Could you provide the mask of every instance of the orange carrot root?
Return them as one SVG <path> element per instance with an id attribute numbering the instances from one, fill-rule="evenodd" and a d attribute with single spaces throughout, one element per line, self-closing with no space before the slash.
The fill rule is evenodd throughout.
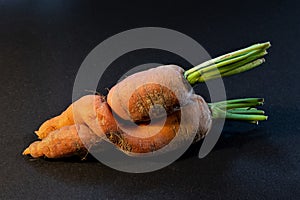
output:
<path id="1" fill-rule="evenodd" d="M 74 107 L 70 106 L 60 115 L 55 117 L 48 120 L 41 125 L 38 131 L 35 131 L 36 135 L 41 139 L 45 138 L 51 132 L 60 128 L 74 124 L 73 112 L 73 108 Z"/>
<path id="2" fill-rule="evenodd" d="M 181 67 L 174 65 L 166 65 L 133 74 L 115 85 L 109 92 L 106 102 L 102 96 L 96 95 L 88 95 L 81 98 L 72 104 L 62 114 L 44 122 L 36 133 L 41 140 L 33 143 L 22 153 L 34 157 L 59 158 L 74 155 L 87 151 L 86 147 L 107 137 L 109 141 L 125 153 L 146 153 L 159 150 L 170 144 L 174 149 L 183 142 L 188 141 L 192 142 L 193 136 L 195 142 L 203 138 L 209 131 L 212 125 L 212 117 L 217 117 L 248 121 L 252 123 L 267 119 L 260 110 L 249 110 L 252 106 L 261 105 L 263 99 L 255 98 L 224 101 L 207 105 L 203 98 L 194 94 L 191 85 L 213 79 L 240 73 L 258 66 L 264 62 L 263 56 L 268 52 L 264 51 L 270 47 L 270 42 L 261 43 L 207 61 L 185 72 Z M 138 122 L 138 126 L 126 125 L 125 121 Z M 112 115 L 112 111 L 118 115 L 117 121 Z M 162 125 L 162 118 L 166 114 L 166 121 Z M 140 124 L 153 120 L 151 124 Z M 226 108 L 232 109 L 227 113 Z M 232 105 L 226 106 L 229 101 Z M 252 112 L 257 113 L 255 117 Z M 157 109 L 154 107 L 162 107 Z"/>
<path id="3" fill-rule="evenodd" d="M 170 116 L 168 116 L 164 124 L 159 121 L 149 125 L 141 124 L 138 126 L 124 126 L 120 125 L 120 127 L 117 132 L 113 132 L 107 133 L 107 137 L 108 137 L 110 141 L 123 151 L 127 152 L 138 153 L 146 153 L 155 151 L 160 149 L 166 145 L 175 137 L 179 127 L 180 117 L 180 110 Z"/>
<path id="4" fill-rule="evenodd" d="M 48 133 L 46 137 L 41 141 L 34 142 L 22 153 L 25 155 L 30 155 L 35 158 L 38 157 L 58 158 L 76 155 L 87 151 L 85 146 L 89 145 L 106 137 L 122 151 L 126 153 L 146 153 L 158 150 L 169 144 L 175 148 L 182 142 L 191 139 L 191 134 L 196 134 L 195 141 L 204 137 L 210 128 L 211 124 L 211 113 L 206 103 L 200 96 L 194 95 L 190 98 L 190 102 L 185 106 L 180 108 L 180 110 L 168 115 L 163 125 L 160 119 L 148 125 L 142 125 L 134 126 L 122 123 L 115 120 L 107 103 L 100 96 L 94 95 L 88 95 L 80 99 L 72 104 L 74 124 L 69 126 L 65 126 Z M 78 133 L 77 129 L 82 131 Z"/>
<path id="5" fill-rule="evenodd" d="M 190 139 L 195 134 L 194 142 L 198 141 L 206 135 L 211 128 L 212 120 L 210 111 L 206 103 L 203 98 L 197 95 L 193 95 L 189 104 L 181 108 L 180 110 L 168 115 L 164 124 L 162 124 L 160 120 L 149 125 L 140 124 L 139 126 L 128 126 L 118 123 L 119 128 L 117 132 L 108 133 L 107 136 L 111 142 L 115 144 L 121 150 L 128 154 L 133 153 L 147 153 L 159 150 L 169 144 L 173 150 Z"/>
<path id="6" fill-rule="evenodd" d="M 37 141 L 31 144 L 23 153 L 25 155 L 32 155 L 32 157 L 40 157 L 44 156 L 50 158 L 57 158 L 64 157 L 75 154 L 82 151 L 85 149 L 83 144 L 89 144 L 89 138 L 85 139 L 83 143 L 79 139 L 91 135 L 95 135 L 92 137 L 98 138 L 99 140 L 105 137 L 105 133 L 117 131 L 117 126 L 112 116 L 111 111 L 108 105 L 104 100 L 104 98 L 98 95 L 88 95 L 81 98 L 68 107 L 68 109 L 58 116 L 45 122 L 37 132 L 37 134 L 42 141 Z M 80 138 L 77 132 L 76 127 L 85 130 Z"/>
<path id="7" fill-rule="evenodd" d="M 108 102 L 106 102 L 102 96 L 96 95 L 88 95 L 81 98 L 69 106 L 62 114 L 47 121 L 42 125 L 36 133 L 42 141 L 33 143 L 29 148 L 24 151 L 24 154 L 30 154 L 34 157 L 46 156 L 52 158 L 64 156 L 76 152 L 74 148 L 71 144 L 78 144 L 81 150 L 81 143 L 78 143 L 78 137 L 76 137 L 75 124 L 85 124 L 89 129 L 92 132 L 100 138 L 106 135 L 110 140 L 113 143 L 123 151 L 137 153 L 145 153 L 155 151 L 163 147 L 171 142 L 178 133 L 182 139 L 188 138 L 188 134 L 195 134 L 198 129 L 199 122 L 198 122 L 199 110 L 201 106 L 208 110 L 208 116 L 210 116 L 209 109 L 203 105 L 199 106 L 196 101 L 189 84 L 183 76 L 184 69 L 174 65 L 168 65 L 159 67 L 135 74 L 126 78 L 111 89 L 108 95 Z M 151 116 L 152 119 L 159 119 L 157 123 L 128 127 L 126 131 L 122 130 L 112 115 L 109 104 L 113 110 L 121 119 L 138 122 L 149 121 Z M 159 120 L 166 112 L 168 116 L 165 123 L 160 125 Z M 189 120 L 181 123 L 181 115 L 183 111 L 186 116 Z M 202 124 L 200 123 L 201 132 L 199 137 L 206 134 L 208 128 L 201 129 Z M 156 109 L 149 114 L 152 107 L 160 104 L 161 109 Z M 60 140 L 64 141 L 65 146 L 59 146 Z M 180 111 L 176 111 L 180 105 L 183 106 Z M 149 132 L 155 133 L 155 135 L 149 135 Z M 73 135 L 73 141 L 70 135 Z M 184 125 L 183 129 L 180 125 Z"/>
<path id="8" fill-rule="evenodd" d="M 117 126 L 111 112 L 111 110 L 109 106 L 103 97 L 98 95 L 88 95 L 83 97 L 74 103 L 73 104 L 74 116 L 74 120 L 76 124 L 86 124 L 94 133 L 100 137 L 102 137 L 106 135 L 104 134 L 110 131 L 115 131 L 117 130 Z"/>
<path id="9" fill-rule="evenodd" d="M 192 88 L 183 75 L 184 70 L 178 66 L 174 65 L 165 65 L 136 73 L 126 78 L 114 86 L 109 92 L 106 100 L 114 112 L 124 120 L 130 120 L 136 122 L 145 121 L 149 121 L 149 108 L 156 104 L 160 105 L 165 109 L 168 114 L 172 113 L 179 104 L 183 105 L 187 104 L 191 95 Z M 154 117 L 159 117 L 165 113 L 163 112 L 158 112 Z"/>
<path id="10" fill-rule="evenodd" d="M 43 140 L 34 142 L 29 147 L 24 150 L 23 155 L 30 155 L 35 158 L 42 157 L 55 158 L 59 158 L 71 156 L 76 155 L 81 155 L 87 153 L 87 148 L 84 146 L 88 144 L 92 145 L 96 143 L 99 137 L 92 133 L 92 132 L 87 126 L 83 125 L 73 125 L 69 126 L 66 126 L 60 129 L 50 132 Z"/>
<path id="11" fill-rule="evenodd" d="M 39 138 L 40 139 L 46 138 L 48 134 L 53 131 L 61 128 L 65 126 L 69 126 L 75 124 L 81 124 L 86 123 L 94 132 L 101 137 L 106 130 L 111 128 L 109 121 L 104 120 L 103 116 L 110 112 L 110 108 L 109 107 L 102 96 L 96 95 L 86 95 L 78 100 L 72 104 L 60 115 L 48 120 L 41 125 L 38 131 L 35 131 Z"/>

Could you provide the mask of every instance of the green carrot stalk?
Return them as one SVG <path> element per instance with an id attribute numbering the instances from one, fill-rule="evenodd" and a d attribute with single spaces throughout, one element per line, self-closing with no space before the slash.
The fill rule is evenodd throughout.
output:
<path id="1" fill-rule="evenodd" d="M 184 76 L 188 81 L 192 85 L 214 79 L 227 76 L 235 75 L 254 68 L 262 64 L 265 60 L 263 56 L 267 54 L 267 50 L 271 45 L 269 41 L 264 43 L 256 44 L 246 48 L 226 54 L 213 59 L 209 60 L 194 67 L 184 72 Z"/>
<path id="2" fill-rule="evenodd" d="M 188 81 L 192 85 L 214 79 L 233 75 L 241 73 L 252 69 L 260 65 L 265 62 L 264 56 L 267 54 L 267 49 L 271 46 L 270 42 L 255 44 L 246 48 L 229 53 L 215 58 L 207 61 L 196 66 L 184 72 L 184 76 Z M 244 121 L 257 124 L 260 121 L 267 120 L 268 117 L 264 115 L 264 110 L 259 110 L 254 107 L 263 105 L 264 99 L 260 98 L 246 98 L 244 99 L 240 99 L 230 100 L 213 103 L 208 104 L 212 113 L 213 118 L 225 118 L 227 119 Z"/>
<path id="3" fill-rule="evenodd" d="M 237 99 L 218 102 L 214 103 L 210 103 L 208 104 L 212 113 L 213 118 L 217 119 L 218 118 L 223 118 L 232 120 L 236 120 L 245 121 L 251 123 L 256 123 L 256 124 L 260 121 L 267 120 L 268 117 L 264 115 L 264 111 L 263 110 L 259 110 L 254 107 L 263 105 L 264 99 L 262 98 L 246 98 L 242 99 Z"/>

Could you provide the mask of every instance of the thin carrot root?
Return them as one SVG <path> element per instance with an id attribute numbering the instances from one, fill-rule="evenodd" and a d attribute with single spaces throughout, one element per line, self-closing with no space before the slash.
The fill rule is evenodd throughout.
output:
<path id="1" fill-rule="evenodd" d="M 73 112 L 73 108 L 74 107 L 70 106 L 60 115 L 55 117 L 48 120 L 41 125 L 38 131 L 35 131 L 35 133 L 38 137 L 40 139 L 46 138 L 48 134 L 53 131 L 61 128 L 65 126 L 73 125 L 74 123 Z"/>
<path id="2" fill-rule="evenodd" d="M 83 155 L 87 153 L 86 145 L 92 145 L 98 142 L 100 138 L 91 131 L 87 126 L 83 125 L 73 125 L 69 126 L 66 126 L 62 128 L 56 130 L 49 133 L 43 140 L 32 143 L 29 147 L 24 150 L 23 155 L 30 155 L 34 158 L 42 157 L 53 158 L 59 158 L 71 156 L 76 155 Z"/>

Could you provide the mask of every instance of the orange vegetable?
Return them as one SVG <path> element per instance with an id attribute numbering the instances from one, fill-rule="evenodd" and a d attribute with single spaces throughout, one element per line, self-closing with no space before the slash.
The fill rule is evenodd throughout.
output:
<path id="1" fill-rule="evenodd" d="M 29 147 L 24 150 L 23 155 L 30 155 L 35 158 L 42 157 L 55 158 L 59 158 L 77 155 L 81 156 L 87 154 L 87 149 L 85 145 L 92 145 L 96 143 L 99 137 L 92 132 L 87 126 L 83 125 L 71 125 L 69 126 L 65 126 L 61 128 L 51 132 L 42 140 L 33 142 Z M 78 129 L 80 132 L 80 136 L 79 138 Z M 82 142 L 84 139 L 85 143 Z"/>
<path id="2" fill-rule="evenodd" d="M 75 108 L 80 105 L 81 111 L 81 115 L 80 122 L 84 122 L 84 124 L 68 125 L 48 133 L 41 141 L 37 141 L 31 144 L 23 153 L 25 156 L 29 154 L 33 157 L 39 157 L 58 158 L 76 155 L 82 155 L 82 152 L 86 152 L 86 145 L 92 145 L 107 137 L 109 141 L 122 151 L 128 154 L 133 153 L 146 153 L 158 150 L 171 143 L 173 149 L 188 139 L 191 139 L 191 136 L 196 135 L 195 141 L 204 137 L 210 128 L 211 124 L 211 113 L 206 103 L 200 96 L 194 95 L 191 103 L 181 109 L 166 117 L 164 124 L 159 120 L 149 124 L 141 124 L 137 126 L 125 124 L 115 120 L 109 108 L 107 103 L 102 100 L 100 96 L 89 95 L 82 98 L 73 104 Z M 84 107 L 83 106 L 91 105 L 92 102 L 95 106 L 96 115 L 90 110 L 92 106 Z M 92 129 L 97 130 L 97 135 Z M 95 126 L 95 122 L 99 124 Z M 58 127 L 54 123 L 53 126 Z"/>
<path id="3" fill-rule="evenodd" d="M 110 90 L 106 102 L 104 97 L 96 95 L 87 95 L 78 100 L 68 107 L 62 114 L 43 123 L 36 133 L 41 140 L 30 145 L 23 153 L 38 157 L 45 156 L 51 158 L 56 158 L 74 155 L 86 150 L 85 143 L 89 146 L 106 137 L 113 144 L 122 151 L 126 153 L 147 153 L 162 149 L 168 144 L 175 148 L 181 143 L 190 139 L 195 135 L 194 141 L 197 141 L 205 136 L 211 128 L 212 118 L 223 118 L 247 121 L 253 123 L 267 119 L 263 112 L 252 107 L 263 104 L 263 99 L 255 98 L 239 99 L 207 104 L 201 97 L 194 94 L 191 89 L 191 85 L 208 80 L 240 73 L 256 67 L 264 62 L 263 57 L 266 53 L 266 49 L 270 47 L 269 42 L 261 44 L 254 45 L 244 49 L 221 56 L 203 63 L 189 70 L 185 71 L 179 66 L 172 65 L 162 66 L 134 74 L 121 81 Z M 139 123 L 137 125 L 127 125 L 131 121 Z M 112 111 L 117 114 L 116 119 L 112 116 Z M 163 121 L 164 114 L 167 119 Z"/>

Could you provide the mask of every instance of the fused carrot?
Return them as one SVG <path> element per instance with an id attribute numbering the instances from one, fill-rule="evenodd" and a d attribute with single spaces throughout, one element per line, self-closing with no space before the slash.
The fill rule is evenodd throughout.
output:
<path id="1" fill-rule="evenodd" d="M 113 132 L 107 135 L 111 142 L 117 145 L 122 150 L 128 154 L 133 153 L 147 153 L 159 150 L 169 144 L 173 150 L 181 144 L 194 137 L 194 142 L 195 142 L 202 138 L 207 134 L 211 127 L 212 122 L 211 113 L 206 103 L 201 96 L 193 95 L 192 101 L 187 105 L 183 107 L 179 110 L 167 116 L 166 121 L 162 124 L 161 119 L 149 125 L 145 124 L 139 124 L 139 126 L 127 126 L 119 123 L 119 128 L 117 132 Z"/>
<path id="2" fill-rule="evenodd" d="M 124 120 L 130 120 L 136 122 L 149 121 L 151 117 L 158 118 L 166 112 L 169 114 L 176 111 L 176 107 L 185 105 L 188 103 L 192 93 L 192 85 L 214 79 L 227 76 L 235 75 L 254 68 L 264 63 L 265 59 L 261 58 L 267 54 L 267 49 L 271 46 L 269 41 L 264 43 L 258 44 L 220 56 L 202 63 L 186 71 L 184 71 L 181 67 L 174 65 L 165 65 L 136 73 L 127 77 L 114 86 L 108 93 L 107 100 L 112 110 Z M 159 105 L 165 109 L 157 109 L 154 115 L 150 116 L 149 110 L 155 105 Z"/>
<path id="3" fill-rule="evenodd" d="M 165 122 L 159 120 L 149 124 L 144 124 L 134 125 L 115 120 L 106 102 L 98 101 L 96 108 L 97 115 L 98 127 L 106 126 L 96 134 L 92 129 L 94 122 L 90 123 L 83 117 L 87 123 L 78 125 L 66 126 L 51 132 L 44 138 L 31 144 L 23 153 L 25 156 L 29 154 L 33 157 L 39 157 L 58 158 L 73 155 L 77 155 L 82 152 L 86 152 L 87 146 L 95 143 L 95 141 L 100 141 L 105 138 L 122 151 L 128 154 L 135 153 L 147 153 L 159 150 L 169 144 L 175 149 L 182 143 L 195 136 L 194 142 L 205 136 L 210 128 L 211 124 L 211 113 L 206 103 L 200 96 L 194 95 L 191 102 L 186 106 L 166 117 Z M 92 116 L 91 121 L 94 121 L 94 115 L 84 115 L 87 116 Z"/>
<path id="4" fill-rule="evenodd" d="M 157 151 L 168 145 L 175 148 L 185 141 L 198 141 L 208 133 L 212 125 L 212 118 L 222 118 L 246 121 L 252 123 L 268 119 L 264 112 L 253 107 L 262 105 L 263 99 L 259 98 L 251 98 L 231 100 L 207 104 L 202 97 L 195 95 L 192 89 L 192 85 L 209 80 L 240 73 L 256 67 L 264 62 L 263 56 L 267 54 L 266 49 L 270 47 L 270 42 L 258 44 L 212 59 L 185 71 L 181 67 L 174 65 L 161 66 L 131 75 L 111 88 L 107 97 L 107 103 L 103 96 L 97 95 L 87 95 L 72 103 L 64 112 L 42 124 L 36 133 L 41 141 L 35 141 L 22 154 L 37 157 L 57 158 L 80 154 L 80 152 L 87 152 L 90 145 L 105 139 L 109 141 L 122 151 L 128 154 L 135 153 L 147 153 Z M 136 126 L 127 122 L 137 122 Z M 112 112 L 116 114 L 114 119 Z"/>

